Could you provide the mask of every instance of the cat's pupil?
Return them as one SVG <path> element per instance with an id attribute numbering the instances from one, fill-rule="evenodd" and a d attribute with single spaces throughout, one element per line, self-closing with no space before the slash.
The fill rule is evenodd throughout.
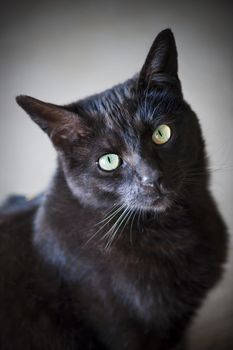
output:
<path id="1" fill-rule="evenodd" d="M 163 135 L 161 131 L 159 129 L 158 131 L 159 134 L 162 138 Z"/>
<path id="2" fill-rule="evenodd" d="M 111 163 L 111 157 L 109 155 L 107 158 L 109 163 Z"/>

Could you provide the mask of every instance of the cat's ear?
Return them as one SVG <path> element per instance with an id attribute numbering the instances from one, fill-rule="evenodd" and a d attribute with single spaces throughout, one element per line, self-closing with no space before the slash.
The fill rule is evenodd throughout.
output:
<path id="1" fill-rule="evenodd" d="M 84 136 L 88 133 L 88 129 L 81 120 L 78 115 L 72 112 L 65 109 L 64 107 L 44 102 L 34 98 L 25 95 L 21 95 L 16 97 L 17 103 L 24 109 L 34 122 L 40 126 L 42 130 L 46 132 L 51 139 L 55 146 L 61 146 L 65 143 L 71 142 L 76 139 L 80 136 Z"/>
<path id="2" fill-rule="evenodd" d="M 171 77 L 171 79 L 178 78 L 177 74 L 178 70 L 177 56 L 177 52 L 175 40 L 173 33 L 170 29 L 165 29 L 158 34 L 153 43 L 150 49 L 145 62 L 141 70 L 139 77 L 140 84 L 148 86 L 148 84 L 156 84 L 156 79 L 158 80 L 162 75 Z"/>

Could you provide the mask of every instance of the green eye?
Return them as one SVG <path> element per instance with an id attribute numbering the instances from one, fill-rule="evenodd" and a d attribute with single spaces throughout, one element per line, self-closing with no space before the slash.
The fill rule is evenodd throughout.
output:
<path id="1" fill-rule="evenodd" d="M 120 157 L 116 154 L 106 154 L 102 156 L 101 156 L 98 161 L 99 167 L 103 170 L 107 171 L 111 171 L 114 170 L 120 166 L 121 162 Z"/>
<path id="2" fill-rule="evenodd" d="M 154 143 L 159 145 L 164 144 L 170 139 L 171 135 L 171 128 L 167 125 L 163 124 L 159 126 L 158 126 L 154 132 L 153 132 L 152 136 L 152 140 Z"/>

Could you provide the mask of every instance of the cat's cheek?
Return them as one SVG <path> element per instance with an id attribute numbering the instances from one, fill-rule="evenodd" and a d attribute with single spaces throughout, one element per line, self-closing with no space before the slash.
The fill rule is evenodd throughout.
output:
<path id="1" fill-rule="evenodd" d="M 88 176 L 85 171 L 81 171 L 81 169 L 72 169 L 72 171 L 63 157 L 61 157 L 61 161 L 67 184 L 74 197 L 82 204 L 97 208 L 109 206 L 118 199 L 118 198 L 110 185 L 106 185 L 101 187 L 101 182 L 94 178 L 89 174 Z"/>
<path id="2" fill-rule="evenodd" d="M 140 190 L 138 185 L 132 181 L 129 183 L 125 183 L 120 186 L 119 187 L 118 191 L 121 199 L 121 203 L 130 208 L 138 208 L 146 206 L 143 200 L 140 195 Z"/>

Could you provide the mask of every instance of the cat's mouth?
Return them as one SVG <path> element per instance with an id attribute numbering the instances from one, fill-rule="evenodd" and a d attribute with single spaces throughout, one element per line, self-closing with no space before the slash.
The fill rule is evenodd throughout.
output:
<path id="1" fill-rule="evenodd" d="M 160 212 L 164 212 L 171 207 L 174 202 L 175 197 L 175 193 L 173 189 L 168 187 L 163 183 L 158 184 L 154 184 L 153 186 L 140 186 L 137 184 L 132 184 L 131 187 L 127 186 L 122 186 L 121 191 L 121 202 L 129 208 L 133 208 L 137 210 L 148 211 Z"/>
<path id="2" fill-rule="evenodd" d="M 133 207 L 136 209 L 141 210 L 148 211 L 163 212 L 165 211 L 172 206 L 173 200 L 172 192 L 164 189 L 165 188 L 159 188 L 152 190 L 147 190 L 141 189 L 135 193 L 127 195 L 126 194 L 126 199 L 128 206 Z"/>
<path id="3" fill-rule="evenodd" d="M 158 212 L 163 212 L 167 210 L 172 204 L 172 200 L 169 195 L 170 194 L 156 194 L 158 195 L 145 196 L 141 196 L 139 204 L 140 208 L 144 210 L 150 210 Z"/>

